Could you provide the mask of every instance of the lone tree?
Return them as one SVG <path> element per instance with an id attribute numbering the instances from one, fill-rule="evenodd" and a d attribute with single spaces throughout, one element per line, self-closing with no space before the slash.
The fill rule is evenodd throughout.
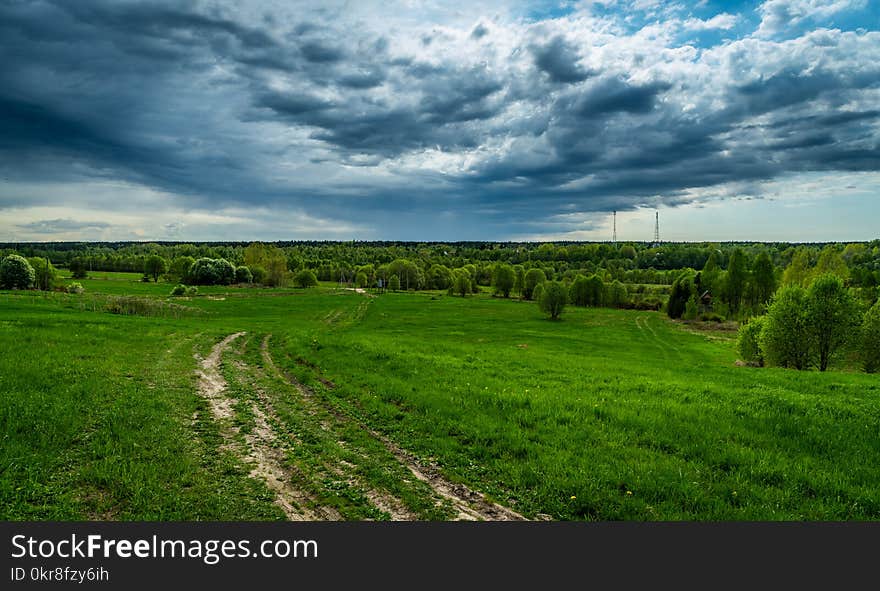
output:
<path id="1" fill-rule="evenodd" d="M 543 286 L 538 303 L 541 310 L 550 316 L 551 319 L 555 320 L 559 318 L 565 307 L 568 298 L 568 294 L 564 285 L 560 282 L 554 281 L 543 283 Z"/>
<path id="2" fill-rule="evenodd" d="M 813 281 L 808 291 L 808 301 L 806 311 L 807 322 L 815 344 L 820 371 L 826 371 L 830 360 L 857 332 L 861 319 L 858 301 L 847 291 L 840 277 L 831 273 L 821 275 Z"/>
<path id="3" fill-rule="evenodd" d="M 159 275 L 160 276 L 168 271 L 168 263 L 163 257 L 154 254 L 149 256 L 145 261 L 144 266 L 144 274 L 153 278 L 154 282 L 158 282 Z"/>
<path id="4" fill-rule="evenodd" d="M 871 307 L 865 315 L 861 331 L 861 355 L 864 370 L 869 373 L 880 371 L 880 300 Z"/>
<path id="5" fill-rule="evenodd" d="M 318 285 L 318 281 L 315 272 L 310 269 L 302 269 L 294 276 L 294 283 L 297 287 L 304 288 L 310 288 Z"/>
<path id="6" fill-rule="evenodd" d="M 35 278 L 35 272 L 32 266 L 25 258 L 15 254 L 11 254 L 5 258 L 0 263 L 0 286 L 4 289 L 27 289 L 34 285 Z"/>
<path id="7" fill-rule="evenodd" d="M 495 293 L 504 297 L 508 298 L 514 286 L 516 275 L 513 268 L 509 264 L 500 263 L 495 267 L 492 279 L 492 283 L 495 289 Z"/>
<path id="8" fill-rule="evenodd" d="M 790 284 L 779 289 L 771 300 L 759 339 L 760 348 L 768 365 L 800 369 L 809 367 L 814 356 L 813 334 L 808 325 L 807 312 L 808 299 L 806 290 L 796 284 Z"/>

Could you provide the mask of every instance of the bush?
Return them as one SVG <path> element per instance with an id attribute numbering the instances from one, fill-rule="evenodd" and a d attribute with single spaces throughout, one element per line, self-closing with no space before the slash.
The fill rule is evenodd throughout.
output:
<path id="1" fill-rule="evenodd" d="M 311 269 L 302 269 L 294 276 L 294 283 L 297 287 L 304 288 L 310 288 L 318 285 L 317 275 Z"/>
<path id="2" fill-rule="evenodd" d="M 190 280 L 197 285 L 229 285 L 235 281 L 235 268 L 230 262 L 225 259 L 214 259 L 203 257 L 195 261 L 190 269 L 189 274 Z"/>
<path id="3" fill-rule="evenodd" d="M 35 270 L 25 258 L 15 254 L 11 254 L 5 258 L 0 263 L 0 286 L 4 289 L 27 289 L 34 285 L 35 278 Z"/>
<path id="4" fill-rule="evenodd" d="M 215 259 L 214 264 L 218 278 L 218 284 L 223 285 L 228 285 L 234 283 L 236 278 L 234 265 L 225 259 L 221 258 L 219 259 Z"/>
<path id="5" fill-rule="evenodd" d="M 235 283 L 253 283 L 253 275 L 250 269 L 246 266 L 240 266 L 235 269 Z"/>
<path id="6" fill-rule="evenodd" d="M 808 368 L 814 358 L 814 348 L 807 318 L 807 291 L 795 283 L 780 288 L 773 297 L 766 313 L 763 328 L 759 337 L 759 346 L 768 365 L 801 369 Z"/>
<path id="7" fill-rule="evenodd" d="M 866 372 L 871 373 L 880 371 L 880 301 L 878 301 L 866 313 L 862 324 L 860 350 L 863 367 Z"/>
<path id="8" fill-rule="evenodd" d="M 760 367 L 764 365 L 764 360 L 763 353 L 760 346 L 760 336 L 764 326 L 764 316 L 759 316 L 751 319 L 746 323 L 742 324 L 739 329 L 737 341 L 737 349 L 742 360 L 750 365 Z"/>
<path id="9" fill-rule="evenodd" d="M 177 284 L 172 290 L 170 294 L 172 296 L 181 296 L 185 295 L 187 290 L 186 286 L 182 284 Z"/>
<path id="10" fill-rule="evenodd" d="M 547 314 L 554 320 L 558 319 L 565 307 L 568 298 L 568 294 L 565 287 L 562 283 L 555 281 L 551 281 L 543 284 L 538 302 L 541 310 Z"/>
<path id="11" fill-rule="evenodd" d="M 73 282 L 66 286 L 65 291 L 70 294 L 80 294 L 84 292 L 84 288 L 81 283 L 77 282 Z"/>

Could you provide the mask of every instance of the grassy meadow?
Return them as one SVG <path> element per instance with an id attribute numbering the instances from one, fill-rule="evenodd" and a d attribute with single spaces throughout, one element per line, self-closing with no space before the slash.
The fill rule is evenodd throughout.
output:
<path id="1" fill-rule="evenodd" d="M 658 312 L 567 307 L 561 321 L 548 321 L 533 303 L 492 298 L 486 293 L 464 298 L 437 293 L 386 293 L 373 297 L 324 285 L 310 290 L 221 287 L 200 288 L 195 298 L 167 298 L 172 285 L 140 282 L 140 274 L 96 273 L 82 282 L 85 294 L 0 292 L 0 513 L 4 519 L 240 520 L 285 518 L 264 482 L 250 476 L 249 462 L 231 451 L 230 439 L 245 442 L 261 424 L 260 405 L 265 409 L 291 479 L 308 495 L 304 503 L 340 519 L 389 519 L 398 512 L 417 519 L 451 519 L 452 508 L 432 501 L 427 485 L 411 476 L 372 434 L 377 434 L 445 475 L 530 518 L 576 520 L 872 520 L 880 518 L 880 387 L 876 376 L 839 370 L 824 373 L 735 366 L 734 331 L 671 321 Z M 213 420 L 197 388 L 197 364 L 224 336 L 245 332 L 223 358 L 222 369 L 235 405 L 228 425 Z M 177 305 L 172 314 L 160 303 L 155 314 L 113 314 L 101 309 L 106 298 L 128 295 Z M 309 389 L 306 397 L 281 376 L 295 378 Z M 281 374 L 271 373 L 262 345 Z"/>

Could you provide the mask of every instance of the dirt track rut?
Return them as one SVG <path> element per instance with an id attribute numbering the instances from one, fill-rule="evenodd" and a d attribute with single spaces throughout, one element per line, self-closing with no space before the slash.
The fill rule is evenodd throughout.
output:
<path id="1" fill-rule="evenodd" d="M 353 423 L 379 441 L 414 477 L 430 486 L 437 496 L 450 502 L 456 511 L 456 520 L 514 521 L 527 519 L 513 510 L 490 501 L 483 495 L 462 484 L 449 481 L 434 466 L 428 466 L 421 462 L 412 454 L 402 448 L 382 434 L 331 407 L 325 403 L 309 388 L 276 366 L 270 354 L 268 345 L 271 335 L 266 335 L 261 344 L 261 351 L 266 367 L 293 386 L 302 395 L 303 399 L 313 404 L 321 405 L 339 421 Z"/>
<path id="2" fill-rule="evenodd" d="M 255 405 L 250 407 L 255 419 L 255 429 L 244 436 L 244 446 L 238 440 L 241 430 L 233 424 L 235 413 L 233 400 L 226 395 L 227 383 L 220 370 L 223 353 L 233 342 L 246 333 L 240 332 L 228 336 L 214 346 L 209 355 L 200 361 L 198 391 L 208 403 L 214 420 L 219 424 L 226 443 L 225 447 L 234 453 L 247 464 L 252 466 L 250 476 L 262 480 L 275 495 L 275 503 L 283 510 L 286 517 L 293 521 L 338 520 L 340 514 L 328 508 L 310 509 L 313 499 L 290 482 L 291 475 L 284 465 L 283 453 L 279 448 L 278 438 L 262 409 Z"/>

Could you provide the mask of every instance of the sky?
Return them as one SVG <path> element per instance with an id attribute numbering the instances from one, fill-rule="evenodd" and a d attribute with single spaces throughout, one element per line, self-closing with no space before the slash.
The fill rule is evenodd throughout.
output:
<path id="1" fill-rule="evenodd" d="M 653 238 L 655 212 L 659 212 L 661 239 L 680 241 L 764 240 L 797 242 L 870 240 L 880 237 L 880 2 L 869 0 L 663 1 L 565 0 L 442 2 L 438 0 L 264 1 L 0 0 L 0 241 L 115 240 L 245 240 L 610 240 L 615 210 L 618 240 L 649 241 Z"/>

